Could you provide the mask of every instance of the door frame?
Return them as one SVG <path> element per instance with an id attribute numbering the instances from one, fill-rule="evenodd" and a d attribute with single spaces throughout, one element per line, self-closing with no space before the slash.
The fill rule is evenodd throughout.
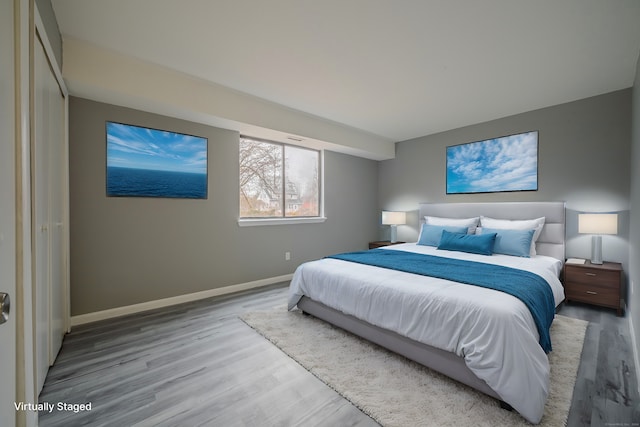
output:
<path id="1" fill-rule="evenodd" d="M 11 0 L 5 4 L 10 10 L 9 16 L 14 18 L 9 30 L 13 32 L 13 47 L 14 87 L 15 101 L 12 110 L 15 124 L 13 132 L 9 131 L 9 141 L 13 141 L 14 165 L 14 174 L 10 184 L 15 188 L 14 196 L 15 218 L 14 226 L 10 228 L 15 233 L 14 248 L 8 251 L 15 261 L 15 295 L 11 295 L 12 304 L 10 317 L 15 327 L 15 345 L 9 346 L 15 350 L 15 356 L 9 363 L 14 366 L 3 366 L 9 373 L 14 372 L 14 401 L 9 403 L 14 412 L 9 414 L 9 420 L 16 425 L 29 427 L 38 425 L 38 412 L 29 410 L 15 410 L 14 402 L 28 404 L 35 405 L 38 401 L 35 382 L 34 338 L 32 224 L 32 171 L 31 167 L 32 127 L 32 102 L 34 45 L 37 28 L 58 82 L 65 98 L 64 115 L 64 131 L 65 163 L 63 167 L 64 183 L 64 198 L 66 231 L 65 240 L 65 309 L 65 330 L 68 331 L 70 326 L 69 269 L 69 254 L 68 133 L 68 92 L 63 81 L 59 65 L 56 61 L 34 0 Z"/>
<path id="2" fill-rule="evenodd" d="M 31 56 L 34 30 L 33 24 L 34 0 L 13 0 L 14 34 L 15 105 L 14 109 L 15 127 L 15 185 L 16 239 L 15 244 L 16 272 L 16 290 L 14 310 L 16 324 L 15 403 L 37 404 L 35 391 L 33 325 L 32 285 L 31 218 L 31 190 L 30 145 L 31 107 L 30 96 L 32 61 Z M 15 411 L 15 424 L 22 426 L 37 426 L 38 414 L 34 411 Z"/>
<path id="3" fill-rule="evenodd" d="M 0 110 L 9 112 L 0 116 L 0 139 L 10 143 L 0 143 L 0 199 L 3 203 L 0 207 L 0 291 L 8 294 L 11 305 L 6 322 L 0 325 L 0 357 L 6 375 L 0 383 L 0 418 L 11 424 L 15 424 L 16 413 L 15 409 L 17 376 L 10 375 L 16 371 L 16 340 L 17 326 L 15 305 L 17 301 L 16 272 L 17 263 L 16 254 L 16 198 L 16 121 L 15 100 L 16 96 L 15 59 L 16 46 L 14 26 L 14 2 L 1 2 L 0 7 L 0 43 L 2 44 L 0 62 L 1 74 L 5 77 L 0 84 Z"/>

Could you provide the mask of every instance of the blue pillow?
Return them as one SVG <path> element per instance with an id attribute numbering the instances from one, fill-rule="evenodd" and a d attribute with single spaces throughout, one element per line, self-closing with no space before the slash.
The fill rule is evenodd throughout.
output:
<path id="1" fill-rule="evenodd" d="M 495 233 L 496 235 L 494 249 L 494 253 L 498 253 L 503 254 L 521 257 L 530 257 L 531 242 L 536 229 L 523 230 L 505 229 L 492 229 L 482 228 L 481 235 L 488 233 Z"/>
<path id="2" fill-rule="evenodd" d="M 419 238 L 417 244 L 421 245 L 432 246 L 438 246 L 442 236 L 443 231 L 447 231 L 453 233 L 466 234 L 468 230 L 468 227 L 454 226 L 443 226 L 423 224 Z"/>
<path id="3" fill-rule="evenodd" d="M 478 235 L 461 234 L 451 233 L 445 230 L 442 233 L 442 237 L 437 249 L 466 252 L 483 255 L 492 255 L 496 237 L 495 233 L 485 233 Z"/>

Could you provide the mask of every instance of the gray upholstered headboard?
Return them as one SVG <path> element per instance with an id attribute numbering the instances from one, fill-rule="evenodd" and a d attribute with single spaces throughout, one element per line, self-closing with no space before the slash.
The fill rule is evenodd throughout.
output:
<path id="1" fill-rule="evenodd" d="M 542 217 L 546 218 L 544 226 L 536 245 L 536 252 L 541 255 L 551 256 L 564 262 L 565 258 L 565 202 L 497 202 L 493 203 L 421 203 L 419 207 L 419 214 L 420 222 L 424 223 L 424 215 L 455 218 L 466 218 L 478 216 L 485 216 L 494 218 L 518 220 L 531 219 Z"/>

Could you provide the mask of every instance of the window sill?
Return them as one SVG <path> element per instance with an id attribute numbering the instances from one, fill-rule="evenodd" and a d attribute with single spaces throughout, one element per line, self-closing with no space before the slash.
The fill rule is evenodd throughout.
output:
<path id="1" fill-rule="evenodd" d="M 276 225 L 308 224 L 315 223 L 322 223 L 326 221 L 326 217 L 306 217 L 304 218 L 267 218 L 245 219 L 238 219 L 238 225 L 241 227 L 257 226 Z"/>

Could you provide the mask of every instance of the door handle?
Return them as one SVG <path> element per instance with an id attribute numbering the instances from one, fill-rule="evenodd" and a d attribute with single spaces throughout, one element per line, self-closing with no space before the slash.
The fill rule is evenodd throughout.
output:
<path id="1" fill-rule="evenodd" d="M 9 294 L 2 292 L 0 292 L 0 325 L 6 322 L 8 319 L 10 311 L 10 299 Z"/>

